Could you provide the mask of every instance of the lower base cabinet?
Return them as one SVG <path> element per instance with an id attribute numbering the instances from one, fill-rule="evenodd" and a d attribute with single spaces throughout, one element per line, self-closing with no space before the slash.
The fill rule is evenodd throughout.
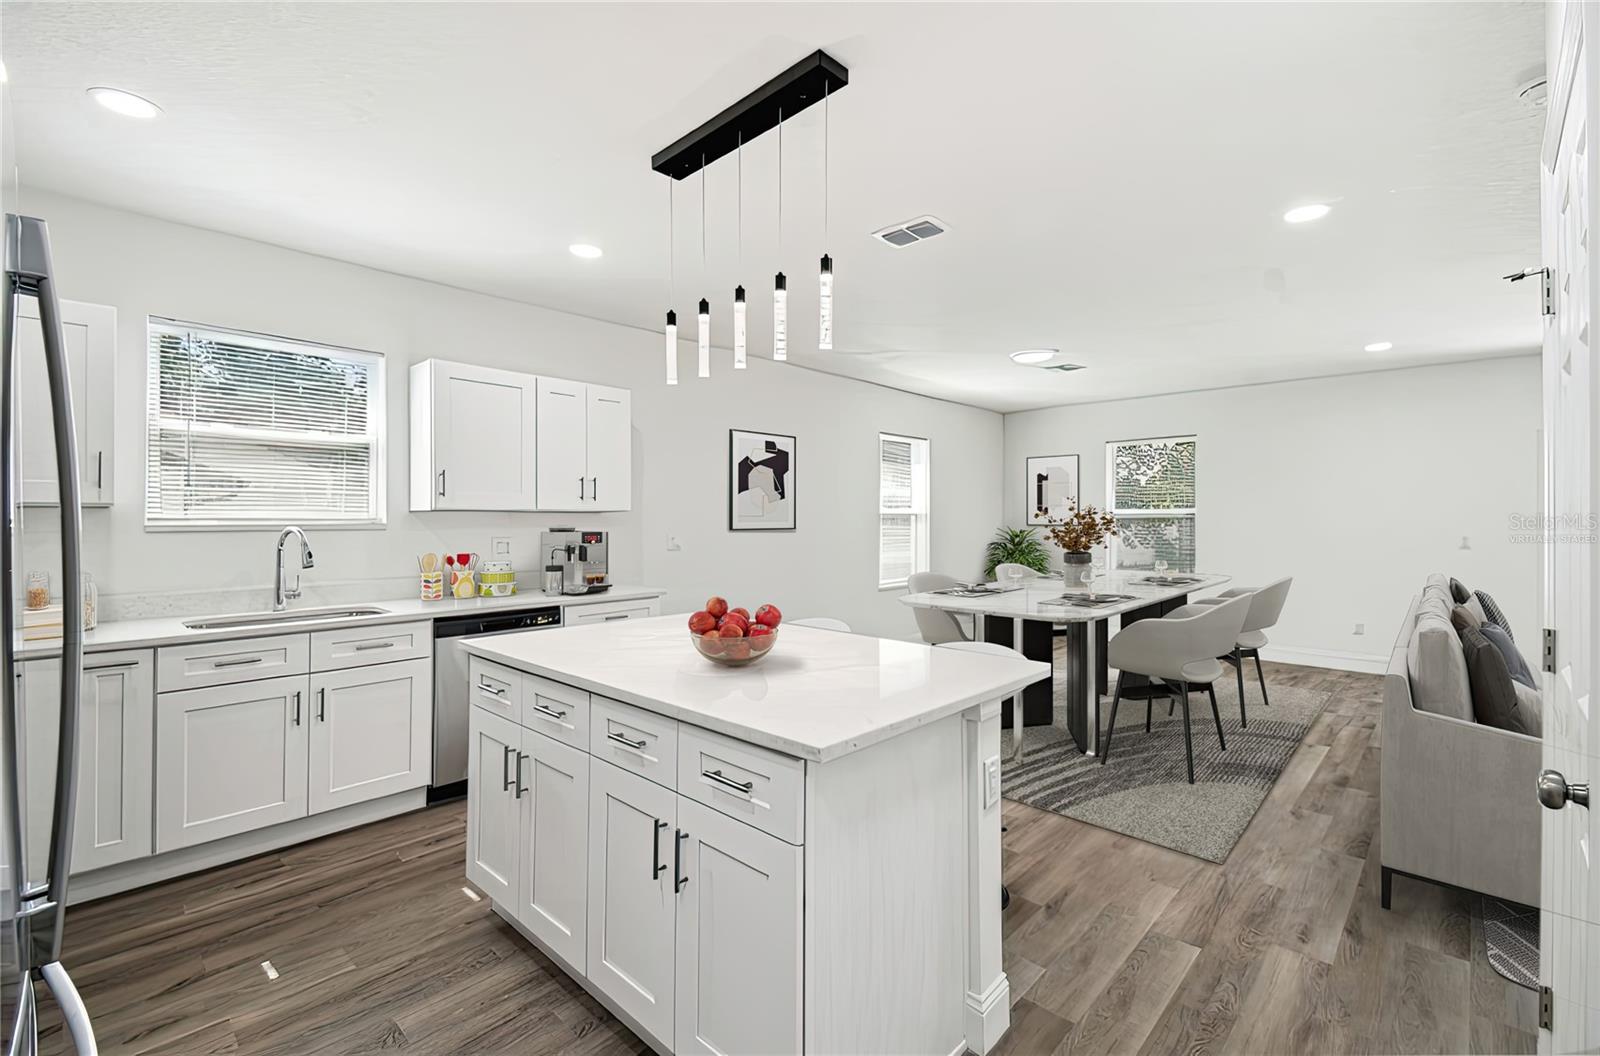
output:
<path id="1" fill-rule="evenodd" d="M 582 751 L 526 729 L 521 734 L 522 751 L 516 766 L 522 797 L 518 818 L 521 841 L 518 918 L 526 927 L 581 973 L 586 968 L 588 891 L 584 869 L 572 865 L 588 861 L 591 758 Z"/>
<path id="2" fill-rule="evenodd" d="M 430 659 L 420 659 L 311 674 L 308 704 L 309 746 L 309 811 L 314 814 L 427 785 L 431 774 L 432 684 Z"/>
<path id="3" fill-rule="evenodd" d="M 494 901 L 510 907 L 516 904 L 519 887 L 519 809 L 513 794 L 511 763 L 518 750 L 523 730 L 510 720 L 477 707 L 470 708 L 468 784 L 467 878 Z"/>

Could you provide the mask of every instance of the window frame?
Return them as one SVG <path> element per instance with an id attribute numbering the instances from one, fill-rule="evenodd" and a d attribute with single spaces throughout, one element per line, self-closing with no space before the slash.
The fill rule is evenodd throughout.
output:
<path id="1" fill-rule="evenodd" d="M 1199 565 L 1198 542 L 1198 434 L 1172 434 L 1159 436 L 1139 437 L 1107 441 L 1105 452 L 1105 481 L 1106 509 L 1119 523 L 1123 520 L 1181 519 L 1186 517 L 1194 523 L 1196 543 L 1195 564 Z M 1171 507 L 1158 509 L 1143 507 L 1118 508 L 1116 499 L 1115 453 L 1120 446 L 1154 443 L 1158 441 L 1192 442 L 1195 446 L 1195 505 L 1187 507 Z M 1124 570 L 1120 564 L 1121 535 L 1112 537 L 1108 555 L 1108 571 L 1115 572 Z"/>
<path id="2" fill-rule="evenodd" d="M 198 322 L 151 314 L 145 318 L 145 399 L 142 429 L 144 449 L 141 453 L 143 528 L 147 533 L 204 531 L 212 532 L 276 530 L 290 523 L 320 530 L 381 530 L 387 528 L 388 410 L 388 362 L 383 352 Z M 150 415 L 158 396 L 160 374 L 151 352 L 151 337 L 156 330 L 186 329 L 202 333 L 240 338 L 266 350 L 298 354 L 306 353 L 367 359 L 371 364 L 372 377 L 367 413 L 370 429 L 371 517 L 358 519 L 305 518 L 288 514 L 240 519 L 197 518 L 185 520 L 162 517 L 152 520 L 150 500 L 150 445 L 155 428 Z"/>
<path id="3" fill-rule="evenodd" d="M 883 591 L 906 589 L 910 577 L 931 567 L 931 441 L 925 437 L 880 430 L 877 435 L 877 452 L 875 463 L 878 467 L 877 568 L 878 590 Z M 908 516 L 906 509 L 885 509 L 882 483 L 883 461 L 883 445 L 885 440 L 911 443 L 914 453 L 918 444 L 922 452 L 920 489 L 922 501 L 920 513 L 914 509 L 908 513 L 913 518 L 911 570 L 906 577 L 898 580 L 884 580 L 883 575 L 883 519 L 887 516 Z M 917 505 L 915 498 L 918 488 L 915 457 L 913 457 L 913 508 Z"/>

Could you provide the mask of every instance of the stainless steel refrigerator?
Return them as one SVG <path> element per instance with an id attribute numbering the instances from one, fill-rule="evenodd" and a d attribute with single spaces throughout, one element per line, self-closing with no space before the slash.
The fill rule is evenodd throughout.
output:
<path id="1" fill-rule="evenodd" d="M 78 467 L 69 378 L 47 227 L 42 220 L 17 214 L 18 191 L 9 100 L 0 98 L 0 213 L 4 218 L 4 266 L 0 276 L 0 510 L 5 522 L 0 537 L 0 1030 L 0 1047 L 7 1056 L 32 1056 L 38 1049 L 36 1002 L 46 990 L 60 1008 L 68 1033 L 80 1056 L 91 1056 L 98 1051 L 85 1007 L 61 960 L 75 805 L 82 654 L 81 519 Z M 59 490 L 62 620 L 59 729 L 53 796 L 30 809 L 24 795 L 14 644 L 18 636 L 16 562 L 20 524 L 15 490 L 18 326 L 41 326 Z M 32 875 L 24 849 L 26 823 L 48 827 L 49 844 L 41 875 Z M 37 301 L 37 320 L 20 318 L 21 298 Z"/>

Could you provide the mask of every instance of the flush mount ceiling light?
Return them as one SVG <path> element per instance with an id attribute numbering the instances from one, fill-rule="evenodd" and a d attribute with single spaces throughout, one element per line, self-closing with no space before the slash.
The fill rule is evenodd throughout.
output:
<path id="1" fill-rule="evenodd" d="M 1363 350 L 1369 353 L 1380 353 L 1389 351 L 1394 347 L 1392 342 L 1386 341 L 1380 341 L 1365 345 Z"/>
<path id="2" fill-rule="evenodd" d="M 1291 208 L 1283 214 L 1284 221 L 1291 224 L 1300 224 L 1318 220 L 1328 215 L 1332 207 L 1323 203 L 1314 203 Z"/>
<path id="3" fill-rule="evenodd" d="M 103 107 L 119 115 L 144 120 L 153 119 L 162 113 L 161 108 L 149 100 L 135 94 L 116 88 L 101 86 L 87 88 L 87 94 Z"/>
<path id="4" fill-rule="evenodd" d="M 603 256 L 603 251 L 598 247 L 590 244 L 578 243 L 568 247 L 571 254 L 582 259 L 590 260 L 597 259 Z"/>
<path id="5" fill-rule="evenodd" d="M 1018 364 L 1036 366 L 1053 360 L 1058 354 L 1060 350 L 1039 348 L 1019 351 L 1010 354 L 1010 358 Z"/>

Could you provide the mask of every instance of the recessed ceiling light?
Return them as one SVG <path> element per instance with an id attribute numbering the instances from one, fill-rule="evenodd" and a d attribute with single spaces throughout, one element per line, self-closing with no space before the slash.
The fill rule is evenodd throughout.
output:
<path id="1" fill-rule="evenodd" d="M 1283 218 L 1287 223 L 1296 224 L 1314 221 L 1325 217 L 1331 210 L 1331 206 L 1321 203 L 1315 203 L 1292 208 L 1283 214 Z"/>
<path id="2" fill-rule="evenodd" d="M 569 252 L 578 257 L 584 259 L 598 259 L 603 255 L 603 251 L 599 247 L 588 244 L 578 243 L 569 246 Z"/>
<path id="3" fill-rule="evenodd" d="M 87 89 L 87 93 L 99 104 L 109 110 L 120 115 L 145 120 L 151 119 L 162 113 L 161 108 L 149 100 L 129 92 L 109 87 L 98 86 Z"/>
<path id="4" fill-rule="evenodd" d="M 1059 350 L 1042 348 L 1018 351 L 1010 354 L 1010 358 L 1017 363 L 1025 365 L 1036 365 L 1050 361 L 1057 355 Z"/>
<path id="5" fill-rule="evenodd" d="M 1386 341 L 1380 341 L 1364 345 L 1364 351 L 1371 353 L 1379 353 L 1389 351 L 1394 347 L 1392 342 Z"/>

